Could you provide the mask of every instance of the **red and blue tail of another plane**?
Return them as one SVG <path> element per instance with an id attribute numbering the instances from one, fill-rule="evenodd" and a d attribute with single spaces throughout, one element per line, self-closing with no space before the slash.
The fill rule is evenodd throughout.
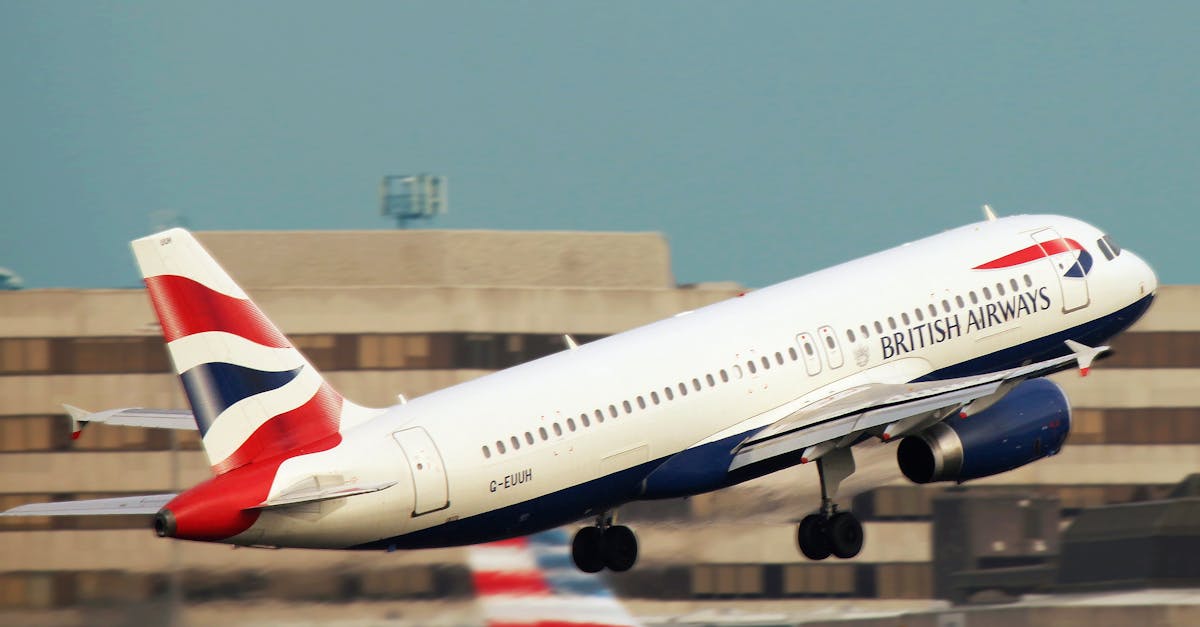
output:
<path id="1" fill-rule="evenodd" d="M 571 560 L 568 535 L 563 529 L 557 529 L 524 537 L 474 546 L 469 549 L 469 561 L 478 598 L 488 627 L 629 627 L 640 626 L 604 584 L 602 579 L 577 571 Z"/>

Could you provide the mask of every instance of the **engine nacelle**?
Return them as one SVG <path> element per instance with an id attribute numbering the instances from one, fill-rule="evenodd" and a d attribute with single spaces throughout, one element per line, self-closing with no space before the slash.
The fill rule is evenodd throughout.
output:
<path id="1" fill-rule="evenodd" d="M 1067 437 L 1070 426 L 1070 405 L 1065 393 L 1054 382 L 1039 378 L 1022 382 L 997 402 L 979 413 L 966 418 L 952 417 L 900 442 L 897 453 L 897 460 L 903 474 L 915 483 L 921 484 L 939 481 L 964 481 L 998 474 L 1057 453 Z"/>

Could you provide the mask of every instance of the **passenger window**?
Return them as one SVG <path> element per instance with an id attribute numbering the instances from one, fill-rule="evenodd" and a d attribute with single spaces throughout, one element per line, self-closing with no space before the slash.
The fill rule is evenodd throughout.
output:
<path id="1" fill-rule="evenodd" d="M 814 356 L 814 349 L 812 345 L 806 341 L 804 345 L 804 350 L 808 356 Z"/>
<path id="2" fill-rule="evenodd" d="M 965 303 L 963 297 L 959 295 L 955 297 L 956 303 L 958 307 L 960 309 L 965 307 Z"/>
<path id="3" fill-rule="evenodd" d="M 1003 296 L 1005 295 L 1005 291 L 1004 287 L 1002 283 L 997 283 L 996 286 L 997 295 L 999 296 Z"/>
<path id="4" fill-rule="evenodd" d="M 581 413 L 580 420 L 583 427 L 586 428 L 590 426 L 590 421 L 587 413 Z"/>
<path id="5" fill-rule="evenodd" d="M 920 308 L 916 308 L 915 310 L 914 308 L 914 314 L 918 322 L 922 322 L 924 318 L 923 312 Z"/>
<path id="6" fill-rule="evenodd" d="M 835 342 L 832 335 L 826 335 L 825 338 L 828 348 L 833 349 L 837 346 Z"/>
<path id="7" fill-rule="evenodd" d="M 673 388 L 667 387 L 664 390 L 665 395 L 668 401 L 673 400 L 674 396 L 672 389 Z"/>
<path id="8" fill-rule="evenodd" d="M 763 366 L 764 370 L 766 370 L 770 368 L 770 363 L 769 359 L 765 356 L 761 357 L 761 362 Z"/>
<path id="9" fill-rule="evenodd" d="M 936 317 L 938 314 L 936 305 L 935 305 L 931 303 L 928 307 L 929 315 L 932 317 Z"/>
<path id="10" fill-rule="evenodd" d="M 657 391 L 653 391 L 650 393 L 652 404 L 656 405 L 660 404 L 660 399 Z"/>
<path id="11" fill-rule="evenodd" d="M 784 364 L 784 359 L 781 353 L 777 351 L 775 354 L 775 356 L 777 364 L 782 365 Z"/>
<path id="12" fill-rule="evenodd" d="M 610 404 L 609 408 L 609 412 L 610 416 L 614 418 L 618 417 L 619 413 L 615 405 Z"/>
<path id="13" fill-rule="evenodd" d="M 757 370 L 757 369 L 753 361 L 747 361 L 747 368 L 751 374 L 756 374 Z"/>
<path id="14" fill-rule="evenodd" d="M 944 313 L 950 313 L 951 309 L 951 306 L 948 300 L 944 299 L 941 302 Z"/>
<path id="15" fill-rule="evenodd" d="M 874 327 L 877 334 L 881 334 L 883 333 L 883 329 L 882 325 L 879 321 L 875 321 L 874 323 Z"/>
<path id="16" fill-rule="evenodd" d="M 1024 278 L 1025 285 L 1028 287 L 1032 287 L 1033 283 L 1029 275 L 1025 274 L 1023 278 Z"/>
<path id="17" fill-rule="evenodd" d="M 632 411 L 632 406 L 630 402 L 628 400 L 624 400 L 626 401 L 623 401 L 623 407 L 625 411 L 626 414 L 631 414 L 633 410 Z"/>
<path id="18" fill-rule="evenodd" d="M 864 339 L 869 338 L 869 334 L 867 326 L 864 324 L 865 325 L 860 325 L 860 330 L 861 334 Z"/>
<path id="19" fill-rule="evenodd" d="M 505 444 L 499 440 L 495 443 L 498 454 L 504 454 L 506 451 Z"/>
<path id="20" fill-rule="evenodd" d="M 532 433 L 527 431 L 526 433 L 525 431 L 525 439 L 527 443 L 528 444 L 532 445 L 534 442 L 534 438 L 532 434 Z"/>
<path id="21" fill-rule="evenodd" d="M 988 287 L 984 286 L 982 290 L 983 295 L 986 300 L 991 300 L 992 296 L 991 292 Z"/>
<path id="22" fill-rule="evenodd" d="M 539 427 L 539 435 L 543 441 L 549 440 L 548 439 L 548 434 L 545 428 L 543 427 Z"/>
<path id="23" fill-rule="evenodd" d="M 971 290 L 968 294 L 970 300 L 972 304 L 978 304 L 978 299 L 975 292 Z"/>
<path id="24" fill-rule="evenodd" d="M 636 401 L 640 409 L 646 409 L 646 402 L 644 398 L 640 395 L 636 397 Z"/>
<path id="25" fill-rule="evenodd" d="M 490 458 L 491 456 L 491 452 L 488 446 L 484 445 L 483 447 L 482 445 L 482 452 L 484 457 L 486 458 Z"/>
<path id="26" fill-rule="evenodd" d="M 568 418 L 566 422 L 569 431 L 574 432 L 576 429 L 576 425 L 573 419 L 574 418 Z"/>
<path id="27" fill-rule="evenodd" d="M 604 423 L 604 415 L 602 410 L 598 409 L 594 411 L 594 415 L 597 423 Z"/>
<path id="28" fill-rule="evenodd" d="M 556 436 L 562 436 L 563 432 L 561 426 L 556 421 L 552 426 L 553 431 Z"/>
<path id="29" fill-rule="evenodd" d="M 894 317 L 889 316 L 887 319 L 889 327 L 891 330 L 895 330 L 897 327 Z"/>
<path id="30" fill-rule="evenodd" d="M 1019 291 L 1019 287 L 1018 283 L 1015 278 L 1014 279 L 1010 279 L 1010 286 L 1012 290 L 1014 293 L 1018 291 Z"/>
<path id="31" fill-rule="evenodd" d="M 852 343 L 856 341 L 854 331 L 851 329 L 847 329 L 846 332 L 847 337 L 848 341 Z"/>
<path id="32" fill-rule="evenodd" d="M 520 442 L 516 436 L 511 436 L 510 441 L 512 445 L 513 450 L 519 450 L 520 446 Z"/>
<path id="33" fill-rule="evenodd" d="M 685 383 L 682 382 L 678 384 L 678 389 L 680 393 L 681 396 L 686 396 L 688 392 L 687 387 Z"/>
<path id="34" fill-rule="evenodd" d="M 706 380 L 709 387 L 715 387 L 716 383 L 715 379 L 712 374 L 706 374 Z"/>
<path id="35" fill-rule="evenodd" d="M 740 365 L 734 365 L 733 367 L 736 378 L 739 379 L 743 378 L 744 374 Z"/>
<path id="36" fill-rule="evenodd" d="M 719 372 L 720 377 L 722 382 L 728 382 L 729 380 L 728 374 L 726 370 L 722 368 Z"/>
<path id="37" fill-rule="evenodd" d="M 903 325 L 908 326 L 910 323 L 910 319 L 907 313 L 902 313 L 901 316 L 901 320 Z"/>
<path id="38" fill-rule="evenodd" d="M 701 389 L 701 384 L 698 378 L 693 378 L 692 382 L 693 386 L 696 391 L 700 391 Z"/>

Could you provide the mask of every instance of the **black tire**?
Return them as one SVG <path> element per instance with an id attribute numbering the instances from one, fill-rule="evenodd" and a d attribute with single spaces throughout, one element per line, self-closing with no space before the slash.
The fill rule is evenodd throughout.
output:
<path id="1" fill-rule="evenodd" d="M 829 557 L 832 551 L 829 540 L 825 532 L 825 520 L 818 514 L 811 514 L 802 519 L 797 529 L 797 540 L 801 553 L 810 560 L 820 561 Z"/>
<path id="2" fill-rule="evenodd" d="M 579 570 L 586 573 L 595 573 L 600 571 L 604 568 L 603 549 L 603 533 L 600 528 L 593 526 L 578 529 L 572 541 L 572 558 L 574 563 Z"/>
<path id="3" fill-rule="evenodd" d="M 864 532 L 861 524 L 851 512 L 839 512 L 829 519 L 825 529 L 832 554 L 841 559 L 851 558 L 859 554 L 862 548 L 864 540 Z"/>
<path id="4" fill-rule="evenodd" d="M 635 564 L 638 554 L 638 544 L 636 536 L 629 527 L 619 525 L 611 527 L 604 531 L 602 553 L 604 566 L 614 572 L 626 572 Z"/>

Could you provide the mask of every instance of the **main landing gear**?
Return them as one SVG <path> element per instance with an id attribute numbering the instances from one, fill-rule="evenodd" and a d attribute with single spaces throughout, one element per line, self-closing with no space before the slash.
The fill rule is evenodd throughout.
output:
<path id="1" fill-rule="evenodd" d="M 850 448 L 838 448 L 817 459 L 822 494 L 820 511 L 802 518 L 797 531 L 797 541 L 801 552 L 811 560 L 822 560 L 832 555 L 842 559 L 856 556 L 861 550 L 864 538 L 862 525 L 851 512 L 837 512 L 837 506 L 833 501 L 840 483 L 854 472 L 855 466 L 853 456 Z"/>
<path id="2" fill-rule="evenodd" d="M 629 527 L 613 524 L 615 520 L 613 516 L 607 513 L 598 517 L 594 525 L 582 528 L 577 531 L 572 542 L 572 558 L 577 568 L 585 573 L 595 573 L 605 568 L 615 572 L 623 572 L 629 570 L 636 561 L 638 553 L 637 538 Z"/>

